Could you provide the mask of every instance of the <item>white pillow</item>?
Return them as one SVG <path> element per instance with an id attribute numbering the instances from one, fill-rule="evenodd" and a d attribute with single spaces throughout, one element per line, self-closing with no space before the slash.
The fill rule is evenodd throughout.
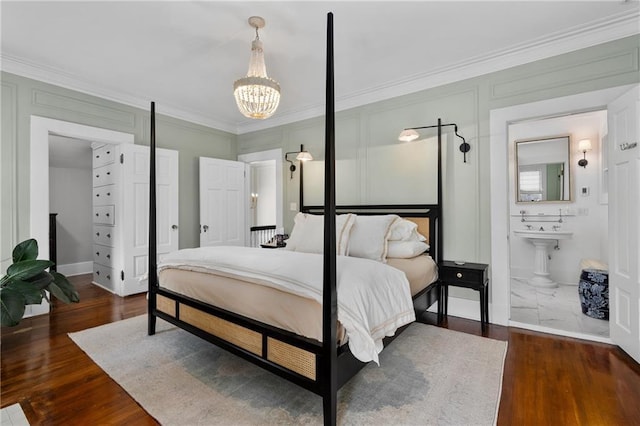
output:
<path id="1" fill-rule="evenodd" d="M 294 227 L 292 231 L 291 236 L 286 242 L 285 250 L 313 253 L 323 253 L 324 249 L 324 216 L 304 213 L 298 213 L 294 219 Z M 354 222 L 354 215 L 350 214 L 336 215 L 336 253 L 339 255 L 346 255 L 348 248 L 350 231 Z"/>
<path id="2" fill-rule="evenodd" d="M 398 217 L 398 218 L 392 225 L 390 234 L 388 240 L 391 241 L 426 241 L 425 237 L 418 233 L 417 229 L 418 225 L 416 223 L 409 220 Z"/>
<path id="3" fill-rule="evenodd" d="M 429 245 L 421 241 L 388 241 L 387 258 L 402 258 L 406 259 L 415 257 L 422 254 L 429 249 Z"/>
<path id="4" fill-rule="evenodd" d="M 349 256 L 366 258 L 383 262 L 386 262 L 387 248 L 387 241 L 392 224 L 399 217 L 396 215 L 376 215 L 374 216 L 356 216 L 351 232 L 349 240 Z"/>

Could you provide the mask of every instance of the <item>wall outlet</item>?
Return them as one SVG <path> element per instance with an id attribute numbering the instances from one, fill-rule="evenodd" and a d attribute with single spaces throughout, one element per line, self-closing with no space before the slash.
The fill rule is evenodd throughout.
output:
<path id="1" fill-rule="evenodd" d="M 589 196 L 590 190 L 588 186 L 583 186 L 585 187 L 581 187 L 580 195 L 581 194 L 583 196 Z"/>
<path id="2" fill-rule="evenodd" d="M 291 202 L 290 205 L 290 211 L 297 211 L 297 203 L 295 202 Z"/>

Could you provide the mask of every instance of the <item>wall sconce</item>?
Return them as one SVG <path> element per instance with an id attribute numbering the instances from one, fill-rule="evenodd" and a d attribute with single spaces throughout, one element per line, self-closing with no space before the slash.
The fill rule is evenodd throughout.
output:
<path id="1" fill-rule="evenodd" d="M 579 141 L 578 145 L 579 147 L 579 151 L 583 152 L 583 159 L 578 160 L 578 165 L 584 168 L 586 168 L 588 162 L 586 159 L 586 152 L 591 150 L 592 149 L 591 142 L 589 139 L 584 139 Z"/>
<path id="2" fill-rule="evenodd" d="M 258 193 L 251 193 L 251 198 L 250 209 L 254 209 L 257 207 L 258 197 L 259 196 Z"/>
<path id="3" fill-rule="evenodd" d="M 295 164 L 287 157 L 292 154 L 297 154 L 296 159 L 298 161 L 309 161 L 314 160 L 312 156 L 309 152 L 304 150 L 304 146 L 301 145 L 300 151 L 288 152 L 285 155 L 285 160 L 290 163 L 289 169 L 290 171 L 290 179 L 293 179 L 293 173 L 295 172 L 296 168 Z"/>
<path id="4" fill-rule="evenodd" d="M 423 129 L 434 128 L 438 128 L 439 139 L 442 131 L 442 127 L 449 126 L 454 126 L 454 134 L 462 140 L 462 144 L 460 144 L 459 149 L 464 155 L 464 161 L 466 164 L 466 153 L 469 152 L 471 147 L 462 136 L 458 134 L 458 129 L 457 124 L 449 123 L 451 124 L 441 124 L 440 118 L 437 125 L 425 126 L 404 129 L 399 135 L 398 140 L 404 142 L 410 142 L 418 139 L 420 135 L 416 130 Z"/>

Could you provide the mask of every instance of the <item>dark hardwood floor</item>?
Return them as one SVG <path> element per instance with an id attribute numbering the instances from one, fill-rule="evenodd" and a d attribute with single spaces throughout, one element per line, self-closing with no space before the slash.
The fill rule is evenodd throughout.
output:
<path id="1" fill-rule="evenodd" d="M 26 319 L 16 328 L 2 328 L 1 356 L 1 407 L 20 403 L 31 425 L 86 424 L 157 424 L 150 416 L 69 339 L 66 334 L 146 313 L 145 294 L 121 298 L 90 284 L 90 274 L 71 278 L 80 293 L 81 303 L 69 305 L 56 303 L 51 314 Z M 489 324 L 486 337 L 508 341 L 498 425 L 631 425 L 640 423 L 640 366 L 617 347 Z M 445 328 L 481 336 L 479 322 L 450 317 Z"/>

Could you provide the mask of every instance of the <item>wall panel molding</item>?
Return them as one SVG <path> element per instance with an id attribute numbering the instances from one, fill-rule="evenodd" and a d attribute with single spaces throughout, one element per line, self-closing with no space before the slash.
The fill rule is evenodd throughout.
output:
<path id="1" fill-rule="evenodd" d="M 17 95 L 18 85 L 2 81 L 2 132 L 0 150 L 0 199 L 2 199 L 2 208 L 0 212 L 0 267 L 2 271 L 11 263 L 13 247 L 17 244 L 18 227 L 17 220 L 17 180 L 16 175 L 17 157 L 17 124 L 18 110 Z"/>
<path id="2" fill-rule="evenodd" d="M 639 48 L 603 55 L 579 62 L 567 65 L 563 65 L 550 68 L 545 71 L 533 70 L 522 76 L 493 84 L 491 88 L 491 99 L 495 100 L 537 92 L 590 81 L 622 74 L 639 71 Z"/>
<path id="3" fill-rule="evenodd" d="M 90 118 L 92 122 L 102 122 L 106 121 L 130 129 L 134 129 L 136 124 L 136 118 L 135 113 L 101 105 L 76 98 L 76 97 L 65 95 L 61 95 L 38 89 L 32 89 L 32 104 L 33 106 L 56 110 L 62 110 L 72 112 Z"/>

